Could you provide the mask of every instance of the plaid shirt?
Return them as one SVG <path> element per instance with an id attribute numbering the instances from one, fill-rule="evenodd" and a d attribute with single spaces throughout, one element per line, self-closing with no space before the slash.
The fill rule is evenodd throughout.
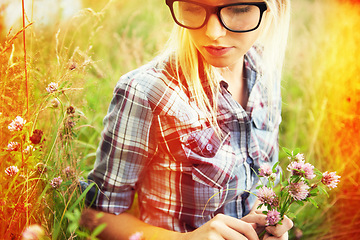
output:
<path id="1" fill-rule="evenodd" d="M 257 171 L 261 163 L 266 162 L 273 164 L 278 160 L 278 129 L 281 119 L 279 111 L 268 111 L 268 97 L 265 86 L 266 76 L 259 73 L 256 65 L 257 51 L 253 47 L 244 57 L 249 95 L 246 111 L 232 97 L 224 80 L 220 82 L 217 121 L 225 136 L 221 141 L 207 123 L 204 112 L 200 111 L 194 102 L 172 77 L 154 61 L 123 76 L 117 84 L 108 112 L 104 120 L 104 128 L 94 168 L 90 173 L 88 179 L 97 183 L 99 188 L 93 207 L 106 212 L 118 214 L 130 209 L 137 191 L 142 221 L 150 224 L 172 230 L 183 232 L 190 231 L 203 225 L 218 213 L 223 213 L 239 219 L 249 213 L 256 199 L 253 195 L 243 191 L 248 190 L 255 192 L 258 179 L 253 171 Z M 281 103 L 279 86 L 272 94 L 274 109 L 279 109 Z M 278 114 L 269 121 L 270 112 Z"/>

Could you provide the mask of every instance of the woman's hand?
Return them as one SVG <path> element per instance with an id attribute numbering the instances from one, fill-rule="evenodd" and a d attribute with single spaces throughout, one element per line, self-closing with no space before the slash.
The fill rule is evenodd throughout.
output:
<path id="1" fill-rule="evenodd" d="M 242 220 L 249 223 L 254 224 L 256 224 L 255 229 L 258 234 L 260 234 L 265 230 L 267 231 L 266 232 L 263 238 L 263 240 L 287 240 L 288 238 L 288 232 L 293 226 L 293 222 L 286 216 L 285 215 L 281 225 L 271 226 L 266 226 L 266 215 L 265 215 L 260 211 L 254 211 L 249 214 L 241 219 Z"/>
<path id="2" fill-rule="evenodd" d="M 248 223 L 244 221 L 228 216 L 221 214 L 215 215 L 215 217 L 205 224 L 192 232 L 186 233 L 183 239 L 186 240 L 193 240 L 191 239 L 198 240 L 259 240 L 256 232 L 253 227 L 255 224 Z"/>

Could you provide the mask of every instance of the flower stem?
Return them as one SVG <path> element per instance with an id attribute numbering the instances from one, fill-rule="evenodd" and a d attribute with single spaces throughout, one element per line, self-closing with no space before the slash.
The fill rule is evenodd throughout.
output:
<path id="1" fill-rule="evenodd" d="M 263 238 L 266 232 L 266 230 L 262 230 L 264 231 L 258 235 L 260 236 L 258 236 L 260 240 Z"/>

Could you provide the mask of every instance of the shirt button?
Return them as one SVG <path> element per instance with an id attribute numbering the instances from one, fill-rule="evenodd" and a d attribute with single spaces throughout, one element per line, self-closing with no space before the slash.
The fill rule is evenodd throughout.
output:
<path id="1" fill-rule="evenodd" d="M 210 153 L 213 149 L 213 148 L 212 144 L 208 144 L 207 143 L 206 148 Z"/>
<path id="2" fill-rule="evenodd" d="M 249 156 L 246 160 L 246 161 L 248 164 L 252 164 L 253 162 L 253 161 Z"/>

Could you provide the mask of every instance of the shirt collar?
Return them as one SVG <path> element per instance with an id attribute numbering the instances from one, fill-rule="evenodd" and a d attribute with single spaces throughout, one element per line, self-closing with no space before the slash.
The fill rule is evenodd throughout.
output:
<path id="1" fill-rule="evenodd" d="M 245 78 L 247 79 L 248 89 L 249 93 L 250 93 L 258 78 L 259 73 L 261 76 L 261 68 L 258 63 L 260 60 L 261 49 L 258 47 L 253 46 L 245 55 L 244 58 L 244 64 Z M 220 79 L 220 85 L 221 87 L 226 89 L 227 91 L 229 85 L 225 79 L 221 76 Z"/>

